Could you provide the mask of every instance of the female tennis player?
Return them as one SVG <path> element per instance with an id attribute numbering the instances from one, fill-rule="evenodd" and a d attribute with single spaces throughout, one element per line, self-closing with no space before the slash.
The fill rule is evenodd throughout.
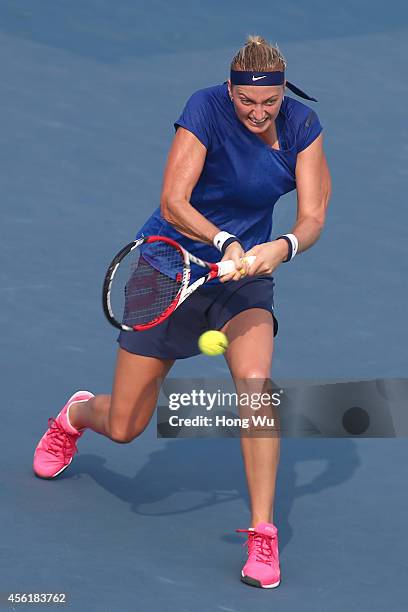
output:
<path id="1" fill-rule="evenodd" d="M 285 79 L 286 63 L 279 50 L 259 36 L 251 36 L 232 60 L 229 82 L 197 91 L 190 98 L 175 125 L 176 131 L 165 169 L 160 205 L 137 235 L 160 235 L 173 238 L 191 253 L 207 261 L 233 259 L 238 269 L 199 289 L 161 324 L 143 332 L 121 331 L 112 395 L 95 395 L 86 391 L 75 392 L 55 419 L 49 418 L 49 427 L 36 448 L 33 465 L 36 476 L 53 479 L 69 466 L 77 450 L 76 443 L 88 428 L 119 443 L 129 443 L 144 431 L 155 409 L 159 391 L 157 382 L 165 377 L 176 360 L 199 354 L 197 340 L 205 330 L 214 329 L 223 331 L 229 339 L 226 361 L 238 390 L 263 388 L 270 380 L 274 337 L 278 327 L 273 308 L 273 272 L 282 264 L 312 246 L 318 239 L 323 227 L 330 193 L 330 177 L 323 149 L 322 127 L 316 114 L 310 107 L 285 94 L 285 87 L 304 99 L 314 100 Z M 241 580 L 255 586 L 272 589 L 280 584 L 277 529 L 273 522 L 274 491 L 279 455 L 279 437 L 247 437 L 240 439 L 251 504 L 251 523 L 245 531 L 248 536 L 248 557 L 241 573 Z M 280 196 L 297 189 L 297 219 L 289 234 L 271 240 L 273 209 Z M 256 254 L 256 261 L 249 267 L 243 257 Z"/>

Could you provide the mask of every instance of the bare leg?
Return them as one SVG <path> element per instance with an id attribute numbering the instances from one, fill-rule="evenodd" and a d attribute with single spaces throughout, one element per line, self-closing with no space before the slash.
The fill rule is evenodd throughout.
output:
<path id="1" fill-rule="evenodd" d="M 118 442 L 129 442 L 141 433 L 148 424 L 155 409 L 161 382 L 165 377 L 175 361 L 135 355 L 119 348 L 118 353 L 112 395 L 98 395 L 87 401 L 72 404 L 69 411 L 69 418 L 71 423 L 75 428 L 80 429 L 87 427 Z"/>
<path id="2" fill-rule="evenodd" d="M 266 388 L 271 389 L 270 376 L 273 348 L 273 321 L 272 316 L 268 311 L 261 309 L 250 309 L 240 313 L 231 319 L 224 327 L 223 331 L 227 334 L 230 344 L 225 356 L 236 386 L 238 394 L 243 393 L 265 392 Z M 241 437 L 241 444 L 251 504 L 251 526 L 255 527 L 260 521 L 273 522 L 273 509 L 276 479 L 280 449 L 280 443 L 279 434 L 269 434 L 262 437 Z"/>

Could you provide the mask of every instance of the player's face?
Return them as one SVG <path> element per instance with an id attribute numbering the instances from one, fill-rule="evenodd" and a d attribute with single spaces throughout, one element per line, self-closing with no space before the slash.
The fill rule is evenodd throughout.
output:
<path id="1" fill-rule="evenodd" d="M 259 134 L 267 131 L 278 115 L 284 94 L 284 85 L 272 86 L 250 86 L 232 85 L 230 89 L 236 113 L 240 121 L 252 132 Z"/>

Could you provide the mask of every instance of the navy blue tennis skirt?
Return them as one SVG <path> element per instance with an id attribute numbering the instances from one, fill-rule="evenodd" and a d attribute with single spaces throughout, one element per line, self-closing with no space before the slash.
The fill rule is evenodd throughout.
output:
<path id="1" fill-rule="evenodd" d="M 232 281 L 225 283 L 209 283 L 197 290 L 179 306 L 171 316 L 163 322 L 153 328 L 142 331 L 121 331 L 117 340 L 121 348 L 129 352 L 140 355 L 165 359 L 183 359 L 199 354 L 198 341 L 201 334 L 208 330 L 219 330 L 233 317 L 239 313 L 251 308 L 262 308 L 272 313 L 274 324 L 274 336 L 278 330 L 278 323 L 274 315 L 274 303 L 273 299 L 274 281 L 270 276 L 245 277 L 238 281 Z"/>

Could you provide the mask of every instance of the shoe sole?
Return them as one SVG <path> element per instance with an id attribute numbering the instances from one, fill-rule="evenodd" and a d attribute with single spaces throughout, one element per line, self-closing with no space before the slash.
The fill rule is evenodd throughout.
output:
<path id="1" fill-rule="evenodd" d="M 245 575 L 241 572 L 241 581 L 251 586 L 257 587 L 260 588 L 275 588 L 279 586 L 280 584 L 280 579 L 278 582 L 268 585 L 262 585 L 260 581 Z"/>
<path id="2" fill-rule="evenodd" d="M 38 474 L 34 471 L 35 476 L 38 478 L 42 479 L 51 480 L 57 477 L 58 476 L 67 469 L 72 462 L 72 458 L 71 461 L 58 472 L 55 474 L 51 476 L 42 476 Z"/>

